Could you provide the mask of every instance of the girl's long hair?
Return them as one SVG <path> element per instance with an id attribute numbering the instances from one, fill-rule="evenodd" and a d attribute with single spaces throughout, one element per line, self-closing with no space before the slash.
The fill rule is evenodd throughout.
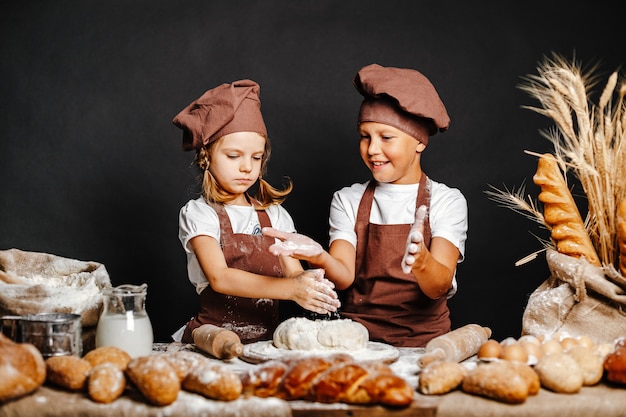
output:
<path id="1" fill-rule="evenodd" d="M 221 204 L 227 203 L 235 199 L 235 197 L 222 188 L 212 174 L 209 169 L 211 157 L 211 147 L 218 141 L 215 141 L 197 151 L 194 161 L 203 172 L 202 185 L 202 195 L 206 201 Z M 269 139 L 265 137 L 265 150 L 262 158 L 258 189 L 254 197 L 260 204 L 257 208 L 262 209 L 266 208 L 271 205 L 280 204 L 284 201 L 293 188 L 293 184 L 290 178 L 286 178 L 287 183 L 285 188 L 281 190 L 274 187 L 264 180 L 263 176 L 266 172 L 267 163 L 271 154 L 271 147 Z"/>

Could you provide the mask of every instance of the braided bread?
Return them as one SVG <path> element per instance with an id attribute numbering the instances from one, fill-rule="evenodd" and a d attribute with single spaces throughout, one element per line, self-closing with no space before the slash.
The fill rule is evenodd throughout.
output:
<path id="1" fill-rule="evenodd" d="M 537 170 L 533 178 L 534 183 L 542 188 L 538 198 L 544 205 L 544 216 L 545 222 L 551 229 L 551 236 L 555 243 L 558 252 L 567 255 L 577 258 L 584 257 L 586 261 L 595 266 L 601 266 L 599 258 L 584 225 L 581 215 L 563 177 L 556 161 L 552 155 L 544 154 L 539 160 Z"/>
<path id="2" fill-rule="evenodd" d="M 414 394 L 413 388 L 402 378 L 398 376 L 385 364 L 357 363 L 350 355 L 338 353 L 330 356 L 311 356 L 286 362 L 280 361 L 271 361 L 252 369 L 241 375 L 242 393 L 247 396 L 274 397 L 290 400 L 300 400 L 315 401 L 324 403 L 375 404 L 393 407 L 405 407 L 411 404 Z"/>

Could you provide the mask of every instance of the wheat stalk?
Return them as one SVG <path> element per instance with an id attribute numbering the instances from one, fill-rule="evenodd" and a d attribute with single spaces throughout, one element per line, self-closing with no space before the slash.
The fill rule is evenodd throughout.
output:
<path id="1" fill-rule="evenodd" d="M 550 118 L 555 122 L 555 127 L 540 133 L 554 145 L 554 156 L 565 177 L 569 171 L 580 183 L 586 195 L 588 207 L 585 222 L 585 227 L 604 266 L 617 265 L 619 250 L 616 230 L 617 218 L 617 206 L 626 196 L 626 87 L 623 81 L 616 92 L 620 76 L 614 71 L 609 77 L 597 104 L 593 104 L 589 98 L 589 92 L 597 84 L 596 65 L 585 72 L 579 63 L 569 61 L 554 53 L 552 58 L 547 58 L 537 67 L 539 75 L 529 75 L 524 78 L 525 83 L 518 87 L 537 100 L 540 106 L 522 106 Z M 524 197 L 524 187 L 517 190 L 492 190 L 486 193 L 501 205 L 542 223 L 537 205 L 528 197 Z"/>

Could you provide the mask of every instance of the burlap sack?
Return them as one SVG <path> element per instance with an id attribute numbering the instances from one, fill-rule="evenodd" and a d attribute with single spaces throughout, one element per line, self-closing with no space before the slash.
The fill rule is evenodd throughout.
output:
<path id="1" fill-rule="evenodd" d="M 583 260 L 562 254 L 550 249 L 546 253 L 546 258 L 551 274 L 530 296 L 522 318 L 522 334 L 551 336 L 558 332 L 563 335 L 572 336 L 588 335 L 597 343 L 612 343 L 617 337 L 626 336 L 626 279 L 614 270 L 609 270 L 594 266 Z"/>
<path id="2" fill-rule="evenodd" d="M 111 286 L 110 278 L 103 264 L 60 257 L 52 254 L 22 251 L 17 249 L 0 250 L 0 315 L 20 315 L 55 312 L 80 314 L 82 318 L 81 323 L 84 328 L 97 325 L 103 302 L 102 289 Z"/>

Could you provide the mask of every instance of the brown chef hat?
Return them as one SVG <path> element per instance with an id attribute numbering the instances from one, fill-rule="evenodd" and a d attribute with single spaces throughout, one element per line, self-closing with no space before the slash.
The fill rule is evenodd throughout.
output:
<path id="1" fill-rule="evenodd" d="M 355 88 L 364 96 L 359 115 L 359 123 L 366 122 L 375 122 L 387 124 L 397 128 L 427 145 L 428 136 L 434 135 L 438 131 L 442 132 L 448 129 L 450 120 L 444 105 L 434 87 L 426 77 L 416 70 L 381 66 L 377 64 L 372 64 L 362 68 L 357 74 L 353 81 Z M 428 135 L 424 134 L 424 122 L 428 127 Z"/>
<path id="2" fill-rule="evenodd" d="M 260 87 L 255 81 L 244 79 L 228 84 L 226 83 L 207 91 L 199 98 L 187 106 L 173 119 L 173 123 L 183 130 L 183 150 L 187 151 L 195 149 L 197 150 L 230 133 L 241 132 L 255 132 L 267 137 L 266 127 L 260 109 Z"/>

